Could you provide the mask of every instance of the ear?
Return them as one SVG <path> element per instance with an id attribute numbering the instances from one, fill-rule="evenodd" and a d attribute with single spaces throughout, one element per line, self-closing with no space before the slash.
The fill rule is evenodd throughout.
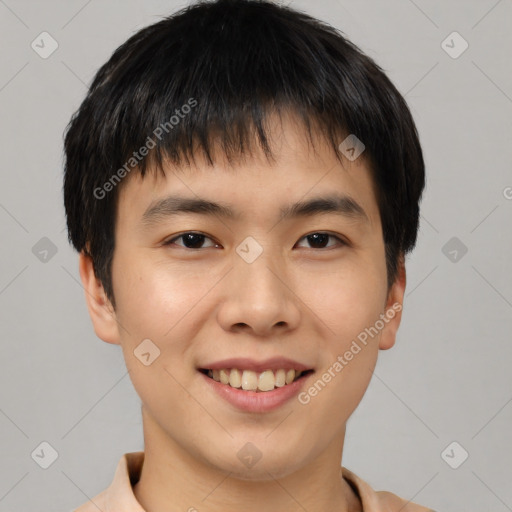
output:
<path id="1" fill-rule="evenodd" d="M 397 276 L 389 291 L 385 308 L 385 314 L 387 321 L 381 333 L 379 344 L 379 349 L 383 350 L 387 350 L 393 347 L 396 340 L 396 336 L 401 320 L 403 305 L 403 301 L 406 284 L 406 274 L 404 256 L 401 255 L 398 266 Z"/>
<path id="2" fill-rule="evenodd" d="M 79 270 L 85 293 L 86 302 L 96 335 L 105 342 L 115 344 L 120 344 L 119 331 L 115 311 L 105 293 L 102 283 L 96 278 L 91 257 L 87 255 L 82 251 L 79 256 Z"/>

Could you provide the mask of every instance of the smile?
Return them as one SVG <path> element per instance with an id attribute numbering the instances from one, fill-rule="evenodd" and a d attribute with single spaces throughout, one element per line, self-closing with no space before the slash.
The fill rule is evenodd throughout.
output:
<path id="1" fill-rule="evenodd" d="M 257 372 L 245 369 L 229 368 L 223 369 L 201 369 L 200 371 L 212 379 L 216 381 L 236 389 L 240 389 L 245 391 L 262 392 L 266 392 L 289 385 L 296 381 L 307 374 L 311 373 L 314 370 L 306 370 L 304 371 L 292 369 L 282 369 L 272 370 L 268 369 L 261 372 Z"/>

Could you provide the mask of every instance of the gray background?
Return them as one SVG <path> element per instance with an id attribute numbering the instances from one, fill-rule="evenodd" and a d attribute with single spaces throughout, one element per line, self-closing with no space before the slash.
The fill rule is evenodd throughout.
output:
<path id="1" fill-rule="evenodd" d="M 427 181 L 418 246 L 408 261 L 408 279 L 403 322 L 395 348 L 382 352 L 368 392 L 349 422 L 343 464 L 377 488 L 387 490 L 440 511 L 512 511 L 512 340 L 512 274 L 509 269 L 512 252 L 512 76 L 511 67 L 512 1 L 417 1 L 294 0 L 292 4 L 336 26 L 380 64 L 405 96 L 417 123 L 427 165 Z M 0 511 L 68 511 L 96 495 L 110 483 L 121 454 L 143 449 L 140 402 L 128 378 L 120 348 L 95 338 L 79 280 L 77 256 L 67 243 L 62 196 L 62 132 L 84 96 L 95 71 L 125 39 L 136 31 L 187 4 L 173 1 L 0 0 L 0 116 L 1 120 L 0 265 L 1 360 L 0 377 Z M 49 32 L 60 47 L 45 60 L 30 47 L 43 30 Z M 58 452 L 58 459 L 45 471 L 30 455 L 45 440 Z M 447 54 L 441 43 L 456 30 L 470 45 L 457 59 Z M 470 456 L 457 470 L 447 465 L 460 463 L 463 448 Z M 452 52 L 461 49 L 461 40 L 448 41 Z M 49 243 L 43 237 L 50 239 L 58 252 L 43 254 Z M 455 440 L 458 445 L 443 458 L 442 453 Z"/>

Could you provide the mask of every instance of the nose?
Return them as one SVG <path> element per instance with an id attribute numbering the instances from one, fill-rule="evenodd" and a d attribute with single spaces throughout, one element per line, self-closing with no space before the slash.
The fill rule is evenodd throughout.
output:
<path id="1" fill-rule="evenodd" d="M 293 290 L 294 286 L 282 265 L 278 266 L 268 251 L 264 251 L 254 262 L 248 263 L 240 258 L 235 258 L 234 267 L 228 275 L 225 284 L 224 300 L 218 311 L 218 322 L 224 330 L 231 332 L 244 332 L 263 337 L 271 336 L 293 330 L 298 326 L 300 319 L 300 300 Z"/>

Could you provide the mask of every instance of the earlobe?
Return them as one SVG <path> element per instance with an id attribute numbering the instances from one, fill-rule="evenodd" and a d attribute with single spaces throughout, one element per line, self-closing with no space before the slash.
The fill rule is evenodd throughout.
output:
<path id="1" fill-rule="evenodd" d="M 388 350 L 394 346 L 398 329 L 400 324 L 403 306 L 403 301 L 406 284 L 406 274 L 404 257 L 402 255 L 399 260 L 397 276 L 388 294 L 385 311 L 385 326 L 382 330 L 379 345 L 379 350 Z"/>
<path id="2" fill-rule="evenodd" d="M 79 256 L 79 270 L 81 279 L 85 292 L 86 302 L 96 335 L 105 342 L 115 344 L 119 344 L 119 331 L 115 311 L 106 295 L 102 284 L 95 274 L 91 257 L 87 255 L 82 251 Z"/>

